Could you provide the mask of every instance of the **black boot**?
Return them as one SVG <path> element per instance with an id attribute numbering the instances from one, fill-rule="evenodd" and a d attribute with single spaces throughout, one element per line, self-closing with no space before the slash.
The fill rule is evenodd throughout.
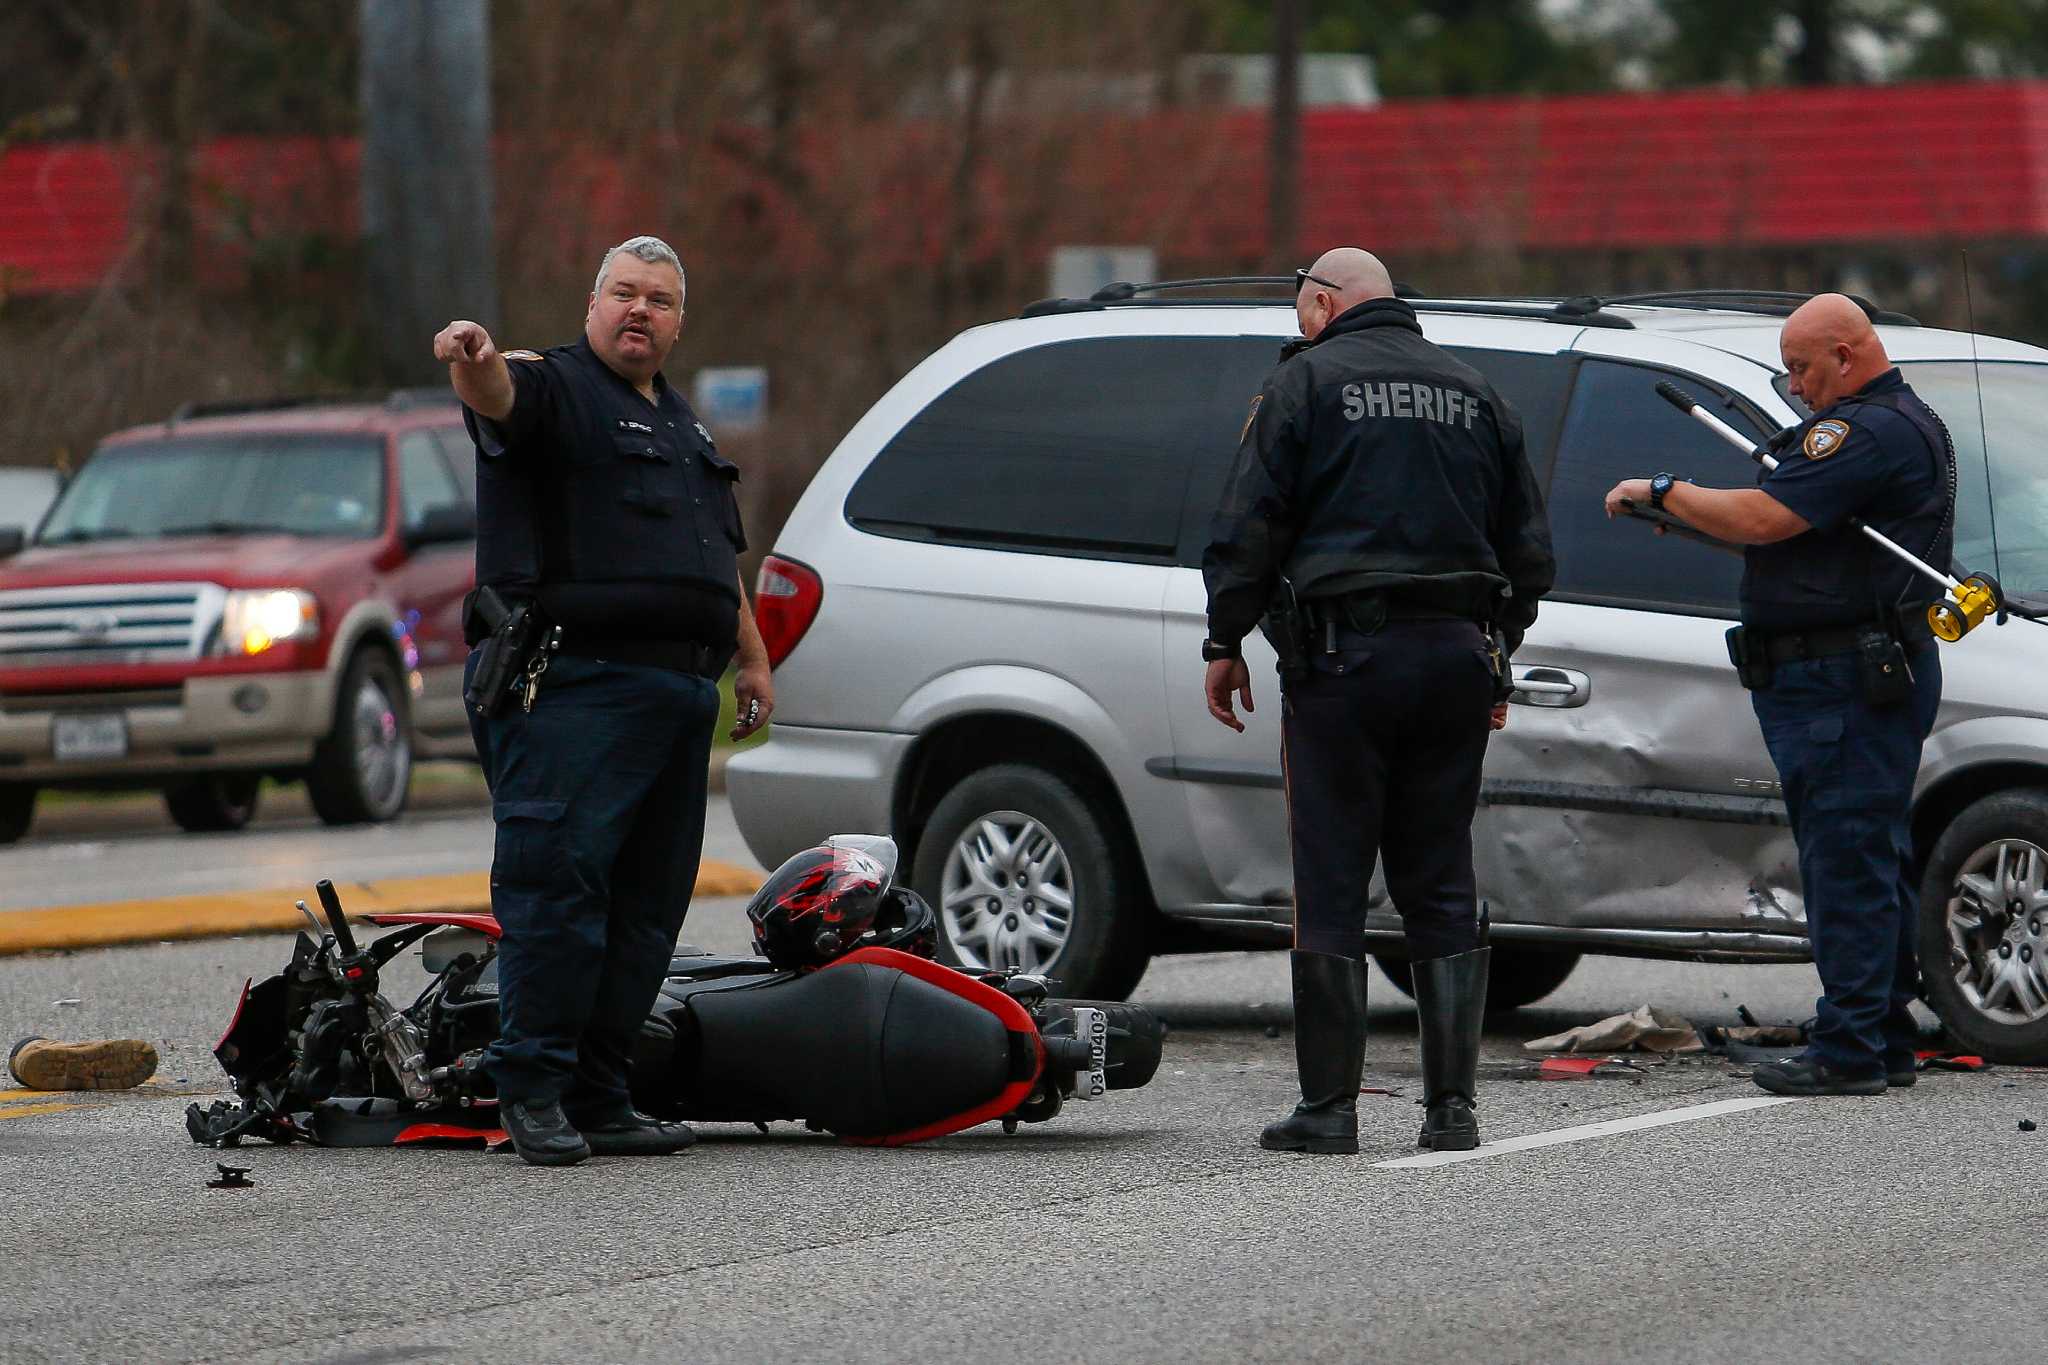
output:
<path id="1" fill-rule="evenodd" d="M 1417 1146 L 1442 1151 L 1471 1150 L 1479 1145 L 1478 1124 L 1473 1111 L 1476 1101 L 1476 1079 L 1491 949 L 1483 947 L 1466 953 L 1414 962 L 1412 979 L 1418 1007 L 1426 1112 Z"/>
<path id="2" fill-rule="evenodd" d="M 1363 1065 L 1365 1041 L 1365 969 L 1363 961 L 1329 954 L 1296 951 L 1291 954 L 1297 1064 L 1303 1098 L 1290 1116 L 1263 1129 L 1259 1145 L 1269 1150 L 1332 1154 L 1358 1152 L 1356 1102 Z"/>

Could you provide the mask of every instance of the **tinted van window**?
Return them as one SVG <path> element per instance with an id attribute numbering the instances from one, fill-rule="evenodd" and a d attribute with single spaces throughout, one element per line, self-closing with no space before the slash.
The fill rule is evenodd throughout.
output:
<path id="1" fill-rule="evenodd" d="M 1176 554 L 1193 471 L 1214 472 L 1217 491 L 1253 396 L 1278 354 L 1271 338 L 1086 338 L 1037 347 L 992 361 L 935 399 L 884 447 L 850 491 L 845 513 L 854 524 L 874 533 L 999 548 L 1164 562 Z"/>
<path id="2" fill-rule="evenodd" d="M 1606 519 L 1603 497 L 1616 482 L 1663 472 L 1726 488 L 1752 484 L 1755 470 L 1738 451 L 1655 395 L 1654 385 L 1672 379 L 1737 429 L 1760 438 L 1756 423 L 1722 393 L 1695 379 L 1648 367 L 1589 360 L 1582 363 L 1558 447 L 1547 503 L 1558 566 L 1557 593 L 1576 597 L 1732 617 L 1736 612 L 1742 562 L 1740 557 L 1672 536 L 1656 537 L 1647 525 L 1624 518 Z"/>
<path id="3" fill-rule="evenodd" d="M 1523 424 L 1526 455 L 1540 483 L 1546 478 L 1570 388 L 1575 359 L 1567 355 L 1452 347 L 1449 353 L 1480 371 L 1516 412 Z"/>

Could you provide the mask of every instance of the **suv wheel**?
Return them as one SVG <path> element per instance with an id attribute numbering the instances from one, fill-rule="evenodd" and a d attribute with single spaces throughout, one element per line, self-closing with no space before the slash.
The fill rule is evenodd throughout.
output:
<path id="1" fill-rule="evenodd" d="M 396 816 L 405 806 L 411 770 L 411 735 L 405 691 L 394 663 L 379 650 L 365 647 L 352 656 L 338 691 L 334 727 L 316 748 L 306 782 L 311 802 L 321 820 L 331 825 L 386 821 Z"/>
<path id="2" fill-rule="evenodd" d="M 260 774 L 213 774 L 183 782 L 166 789 L 163 796 L 169 813 L 180 828 L 189 832 L 219 832 L 240 830 L 249 824 L 255 812 L 261 780 Z"/>
<path id="3" fill-rule="evenodd" d="M 16 783 L 0 783 L 0 845 L 15 843 L 26 834 L 32 822 L 37 788 L 31 785 Z"/>
<path id="4" fill-rule="evenodd" d="M 1967 806 L 1934 844 L 1920 892 L 1919 952 L 1925 997 L 1958 1045 L 1999 1063 L 2030 1063 L 2048 1057 L 2048 789 L 2035 788 L 1997 793 Z"/>
<path id="5" fill-rule="evenodd" d="M 940 920 L 939 952 L 948 961 L 964 967 L 1015 968 L 1058 978 L 1060 995 L 1121 1000 L 1135 987 L 1148 962 L 1142 897 L 1108 819 L 1094 803 L 1063 780 L 1033 766 L 1004 764 L 969 775 L 940 800 L 919 837 L 912 885 L 934 908 Z"/>
<path id="6" fill-rule="evenodd" d="M 1538 1002 L 1562 985 L 1580 960 L 1580 953 L 1496 946 L 1490 959 L 1486 1010 L 1490 1013 L 1513 1010 Z M 1409 959 L 1375 954 L 1375 961 L 1393 984 L 1404 994 L 1413 997 L 1412 971 Z"/>

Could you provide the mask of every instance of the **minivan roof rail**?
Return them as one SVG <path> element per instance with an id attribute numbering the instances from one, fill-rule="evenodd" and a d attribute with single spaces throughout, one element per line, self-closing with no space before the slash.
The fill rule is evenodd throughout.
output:
<path id="1" fill-rule="evenodd" d="M 1747 289 L 1693 289 L 1606 297 L 1602 302 L 1614 305 L 1654 305 L 1747 312 L 1770 316 L 1786 316 L 1816 295 L 1806 292 Z M 1918 319 L 1910 315 L 1882 309 L 1864 296 L 1847 294 L 1873 324 L 1920 326 Z"/>
<path id="2" fill-rule="evenodd" d="M 1175 299 L 1140 297 L 1164 291 L 1252 286 L 1294 287 L 1295 279 L 1292 274 L 1210 277 L 1144 283 L 1114 282 L 1104 286 L 1085 299 L 1049 298 L 1029 305 L 1018 313 L 1024 319 L 1126 306 L 1159 307 L 1202 307 L 1222 305 L 1271 305 L 1286 301 L 1268 296 L 1240 296 Z M 1431 312 L 1520 317 L 1577 325 L 1627 329 L 1634 325 L 1625 317 L 1602 311 L 1601 300 L 1589 296 L 1546 303 L 1538 301 L 1470 299 L 1432 300 L 1415 288 L 1396 282 L 1395 295 Z"/>
<path id="3" fill-rule="evenodd" d="M 379 393 L 300 394 L 248 399 L 188 401 L 180 405 L 167 420 L 172 424 L 202 418 L 268 412 L 278 412 L 311 407 L 380 405 L 393 410 L 458 402 L 456 396 L 450 388 L 433 386 L 401 388 Z"/>

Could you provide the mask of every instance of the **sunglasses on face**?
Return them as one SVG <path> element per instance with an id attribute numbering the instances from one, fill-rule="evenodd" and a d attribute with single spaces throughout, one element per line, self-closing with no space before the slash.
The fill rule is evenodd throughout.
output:
<path id="1" fill-rule="evenodd" d="M 1342 287 L 1334 282 L 1314 275 L 1304 268 L 1298 268 L 1293 272 L 1296 280 L 1296 292 L 1297 298 L 1307 284 L 1313 282 L 1335 292 L 1340 292 Z"/>

